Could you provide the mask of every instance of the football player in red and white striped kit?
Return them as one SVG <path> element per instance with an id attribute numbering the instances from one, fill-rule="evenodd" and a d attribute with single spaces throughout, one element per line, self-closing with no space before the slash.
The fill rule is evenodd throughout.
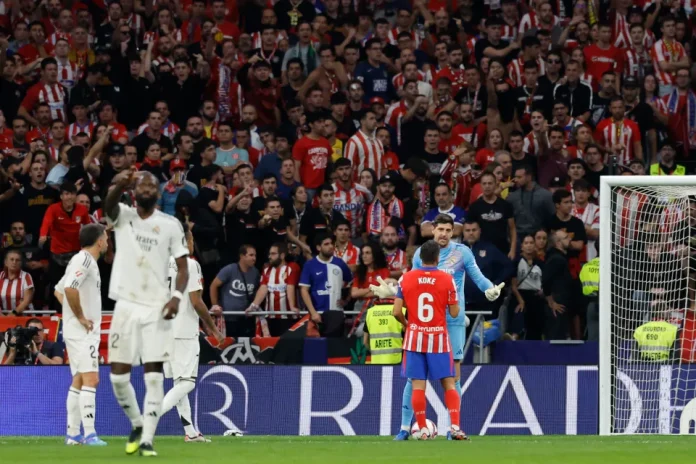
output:
<path id="1" fill-rule="evenodd" d="M 360 121 L 361 128 L 346 142 L 344 150 L 344 157 L 351 161 L 353 169 L 353 181 L 358 182 L 360 173 L 365 169 L 371 169 L 376 172 L 380 171 L 382 157 L 384 151 L 382 146 L 375 136 L 375 130 L 377 126 L 376 114 L 370 108 L 362 114 Z"/>
<path id="2" fill-rule="evenodd" d="M 261 310 L 260 305 L 265 300 L 264 310 L 271 313 L 278 311 L 293 311 L 299 313 L 297 302 L 297 287 L 301 273 L 298 264 L 285 260 L 288 255 L 287 244 L 279 242 L 271 246 L 268 257 L 269 265 L 264 269 L 259 289 L 254 300 L 246 312 Z M 268 326 L 271 336 L 280 336 L 285 332 L 296 322 L 297 316 L 280 314 L 278 315 L 271 315 L 267 317 Z"/>

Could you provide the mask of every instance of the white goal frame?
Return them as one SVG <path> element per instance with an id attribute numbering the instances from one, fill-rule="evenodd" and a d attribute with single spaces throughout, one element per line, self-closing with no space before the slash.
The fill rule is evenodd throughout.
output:
<path id="1" fill-rule="evenodd" d="M 600 253 L 599 320 L 599 435 L 606 436 L 611 435 L 612 423 L 612 396 L 611 371 L 612 367 L 611 352 L 611 338 L 612 334 L 611 315 L 612 298 L 611 298 L 612 256 L 611 248 L 612 238 L 612 232 L 601 225 L 611 225 L 612 198 L 611 191 L 612 187 L 655 187 L 666 186 L 675 187 L 684 186 L 696 188 L 696 176 L 601 176 L 600 181 Z"/>

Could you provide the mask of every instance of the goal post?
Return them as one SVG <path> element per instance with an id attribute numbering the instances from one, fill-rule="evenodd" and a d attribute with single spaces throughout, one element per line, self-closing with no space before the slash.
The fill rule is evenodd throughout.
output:
<path id="1" fill-rule="evenodd" d="M 695 351 L 696 327 L 694 312 L 696 245 L 696 176 L 602 176 L 600 182 L 600 204 L 599 347 L 599 434 L 683 434 L 696 432 L 696 363 Z M 653 348 L 644 344 L 640 350 L 634 338 L 635 330 L 644 324 L 664 320 L 663 330 L 672 335 L 677 326 L 676 338 L 666 355 L 662 337 Z M 647 338 L 657 337 L 648 332 Z"/>

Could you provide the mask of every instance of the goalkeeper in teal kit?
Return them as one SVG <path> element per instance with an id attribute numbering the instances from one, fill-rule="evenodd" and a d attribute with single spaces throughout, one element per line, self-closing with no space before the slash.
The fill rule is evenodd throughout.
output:
<path id="1" fill-rule="evenodd" d="M 434 230 L 434 239 L 439 244 L 441 249 L 438 269 L 453 275 L 458 291 L 458 296 L 462 310 L 456 318 L 452 318 L 447 314 L 447 328 L 452 347 L 452 353 L 454 358 L 456 376 L 455 387 L 461 399 L 460 369 L 465 341 L 466 317 L 463 310 L 465 300 L 464 295 L 464 280 L 467 273 L 481 291 L 485 293 L 487 299 L 494 302 L 499 296 L 504 284 L 496 286 L 482 274 L 470 249 L 466 245 L 451 242 L 454 226 L 454 220 L 446 214 L 439 214 L 433 222 Z M 405 388 L 402 401 L 402 411 L 401 430 L 394 440 L 407 440 L 409 436 L 413 417 L 413 410 L 411 405 L 412 385 L 410 379 Z M 380 286 L 370 286 L 373 293 L 380 298 L 386 298 L 394 295 L 396 289 L 379 278 Z M 420 258 L 420 248 L 413 257 L 413 269 L 420 269 L 422 265 Z"/>

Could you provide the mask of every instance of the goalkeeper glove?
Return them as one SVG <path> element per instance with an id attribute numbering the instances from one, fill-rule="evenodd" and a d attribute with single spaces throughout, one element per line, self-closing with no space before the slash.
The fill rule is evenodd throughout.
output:
<path id="1" fill-rule="evenodd" d="M 500 295 L 501 291 L 505 285 L 505 283 L 503 282 L 496 286 L 494 286 L 485 291 L 485 295 L 488 300 L 491 301 L 495 301 Z"/>
<path id="2" fill-rule="evenodd" d="M 397 292 L 396 286 L 392 284 L 388 284 L 382 277 L 378 277 L 377 280 L 380 285 L 378 286 L 374 285 L 370 285 L 370 289 L 375 296 L 382 299 L 387 298 L 391 298 L 395 296 Z"/>

